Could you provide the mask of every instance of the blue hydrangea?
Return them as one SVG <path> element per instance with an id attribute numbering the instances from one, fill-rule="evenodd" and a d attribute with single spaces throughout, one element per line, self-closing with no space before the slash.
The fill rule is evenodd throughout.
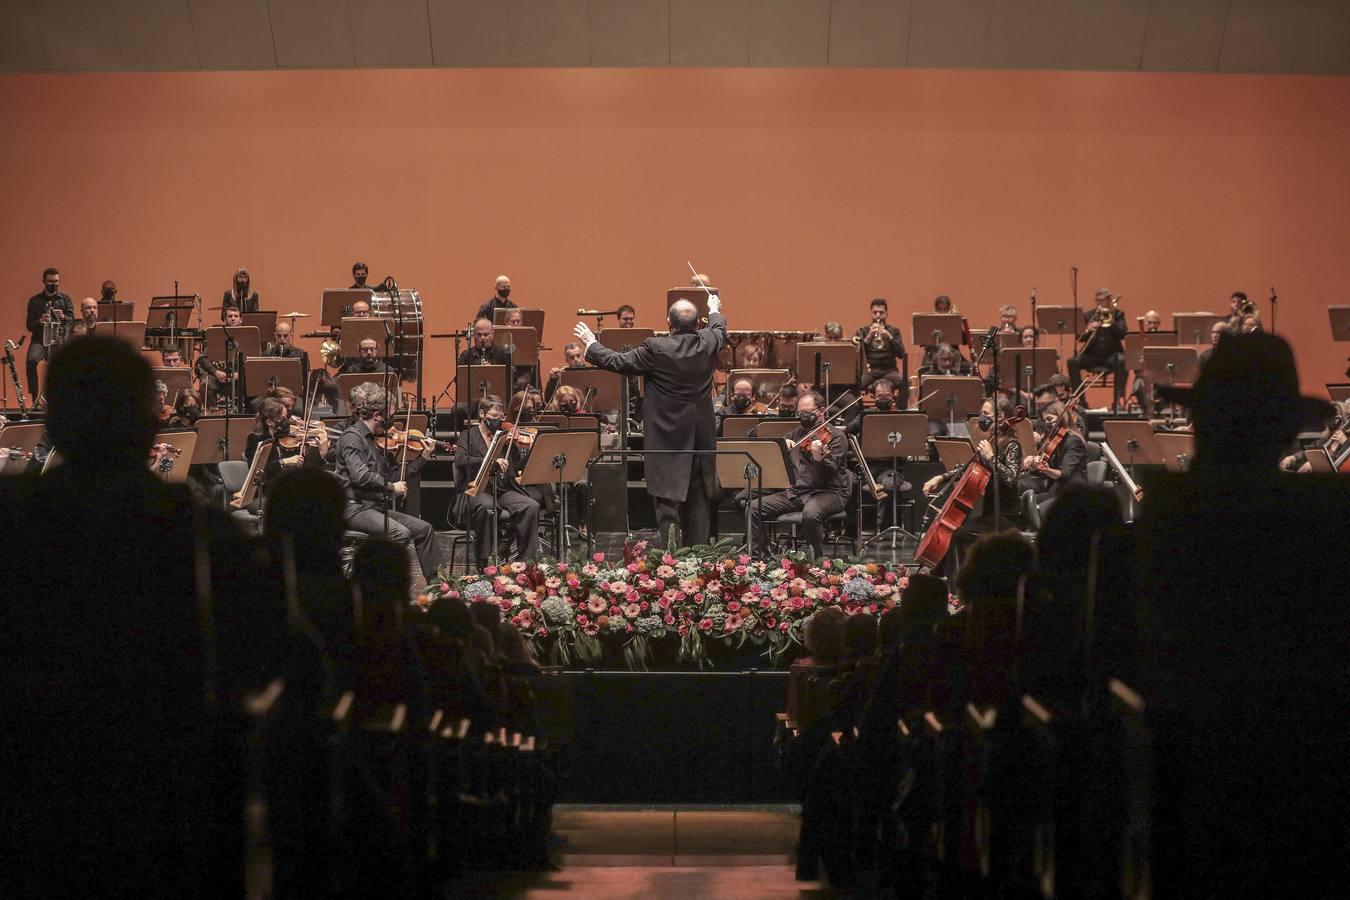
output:
<path id="1" fill-rule="evenodd" d="M 490 582 L 479 581 L 470 584 L 464 587 L 462 592 L 465 599 L 470 601 L 485 599 L 493 595 L 494 591 Z"/>
<path id="2" fill-rule="evenodd" d="M 639 634 L 657 637 L 663 636 L 666 630 L 665 624 L 660 616 L 656 615 L 650 615 L 646 616 L 640 616 L 634 620 L 634 625 L 636 630 Z"/>
<path id="3" fill-rule="evenodd" d="M 763 579 L 758 579 L 753 584 L 759 588 L 759 592 L 761 596 L 769 596 L 775 586 L 774 583 Z"/>
<path id="4" fill-rule="evenodd" d="M 861 601 L 871 598 L 873 587 L 870 581 L 862 577 L 854 577 L 843 584 L 843 593 L 849 598 L 856 601 Z"/>
<path id="5" fill-rule="evenodd" d="M 542 601 L 541 608 L 545 621 L 548 625 L 555 626 L 565 624 L 571 620 L 571 612 L 564 599 L 557 597 L 551 597 Z"/>

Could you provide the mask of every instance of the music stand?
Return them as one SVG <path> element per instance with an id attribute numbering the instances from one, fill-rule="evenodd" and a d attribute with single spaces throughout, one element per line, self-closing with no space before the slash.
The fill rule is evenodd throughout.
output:
<path id="1" fill-rule="evenodd" d="M 972 459 L 972 446 L 968 439 L 951 437 L 936 436 L 932 439 L 937 452 L 939 460 L 945 472 L 949 472 L 962 465 L 969 463 Z"/>
<path id="2" fill-rule="evenodd" d="M 362 317 L 364 318 L 345 318 L 341 320 L 341 354 L 348 359 L 359 357 L 359 346 L 362 340 L 373 339 L 380 349 L 379 355 L 382 360 L 391 355 L 388 344 L 393 335 L 394 320 L 385 318 Z"/>
<path id="3" fill-rule="evenodd" d="M 258 311 L 241 313 L 242 325 L 257 327 L 260 335 L 270 335 L 274 334 L 277 317 L 277 311 Z"/>
<path id="4" fill-rule="evenodd" d="M 456 383 L 460 388 L 459 394 L 466 405 L 466 409 L 484 395 L 494 395 L 506 400 L 508 396 L 506 392 L 507 384 L 507 366 L 499 364 L 470 365 L 460 364 L 456 367 Z M 472 383 L 470 383 L 470 370 L 472 374 Z"/>
<path id="5" fill-rule="evenodd" d="M 177 395 L 181 396 L 184 391 L 191 389 L 193 381 L 193 370 L 187 367 L 164 367 L 151 367 L 154 377 L 165 384 L 170 397 Z"/>
<path id="6" fill-rule="evenodd" d="M 647 339 L 654 336 L 655 332 L 649 328 L 621 328 L 615 327 L 603 329 L 596 334 L 597 340 L 601 345 L 613 350 L 620 352 L 635 348 L 641 344 Z"/>
<path id="7" fill-rule="evenodd" d="M 1167 347 L 1174 347 L 1178 345 L 1178 336 L 1176 332 L 1165 331 L 1155 332 L 1131 332 L 1126 335 L 1124 342 L 1124 350 L 1127 370 L 1137 372 L 1143 371 L 1143 348 L 1156 346 Z"/>
<path id="8" fill-rule="evenodd" d="M 768 438 L 783 438 L 799 426 L 799 421 L 795 418 L 786 418 L 762 419 L 756 429 L 757 438 L 763 439 Z"/>
<path id="9" fill-rule="evenodd" d="M 30 453 L 34 451 L 42 437 L 46 427 L 44 423 L 21 423 L 7 425 L 0 434 L 0 445 L 24 453 Z"/>
<path id="10" fill-rule="evenodd" d="M 761 417 L 754 415 L 727 415 L 722 418 L 722 432 L 721 437 L 729 439 L 740 439 L 748 437 L 748 432 L 761 424 Z M 793 422 L 795 425 L 795 420 L 783 420 Z"/>
<path id="11" fill-rule="evenodd" d="M 719 439 L 716 443 L 715 467 L 719 486 L 729 490 L 742 484 L 746 485 L 745 526 L 745 548 L 748 553 L 753 545 L 752 518 L 752 504 L 757 503 L 765 493 L 784 490 L 792 485 L 788 450 L 781 441 L 762 438 L 758 439 Z M 743 454 L 749 454 L 750 460 Z"/>
<path id="12" fill-rule="evenodd" d="M 327 326 L 341 326 L 344 319 L 351 317 L 352 305 L 360 299 L 371 304 L 373 290 L 368 288 L 358 289 L 326 289 L 322 292 L 321 305 L 321 324 Z"/>
<path id="13" fill-rule="evenodd" d="M 1334 402 L 1344 402 L 1350 399 L 1350 383 L 1327 383 L 1326 386 L 1328 393 L 1329 399 Z"/>
<path id="14" fill-rule="evenodd" d="M 1082 325 L 1078 310 L 1074 306 L 1054 305 L 1043 305 L 1035 308 L 1035 323 L 1039 331 L 1038 347 L 1044 338 L 1052 335 L 1058 337 L 1058 348 L 1062 354 L 1064 350 L 1064 339 L 1066 335 L 1072 340 L 1076 340 L 1078 327 Z"/>
<path id="15" fill-rule="evenodd" d="M 588 467 L 600 455 L 599 436 L 596 431 L 551 431 L 538 432 L 530 449 L 524 469 L 518 479 L 521 485 L 556 485 L 560 491 L 556 535 L 556 559 L 564 559 L 568 506 L 568 487 L 586 478 Z"/>
<path id="16" fill-rule="evenodd" d="M 1001 331 L 995 334 L 995 350 L 1000 351 L 1006 348 L 1022 346 L 1020 331 L 1010 332 L 1005 332 Z"/>
<path id="17" fill-rule="evenodd" d="M 1178 333 L 1178 346 L 1194 345 L 1209 346 L 1211 342 L 1211 329 L 1216 322 L 1226 321 L 1226 316 L 1205 312 L 1193 312 L 1189 313 L 1173 313 L 1174 322 L 1173 329 Z"/>
<path id="18" fill-rule="evenodd" d="M 1198 352 L 1192 347 L 1186 346 L 1170 347 L 1145 347 L 1142 352 L 1144 371 L 1154 385 L 1193 384 L 1197 378 L 1199 369 Z"/>
<path id="19" fill-rule="evenodd" d="M 777 397 L 783 385 L 790 379 L 789 369 L 762 369 L 734 369 L 729 373 L 726 384 L 726 395 L 729 400 L 734 383 L 740 379 L 747 378 L 752 381 L 752 400 L 756 400 L 768 389 L 767 393 Z"/>
<path id="20" fill-rule="evenodd" d="M 957 349 L 962 344 L 964 332 L 962 315 L 955 313 L 913 313 L 912 318 L 912 342 L 914 346 L 925 347 L 933 347 L 939 344 L 947 344 Z"/>
<path id="21" fill-rule="evenodd" d="M 1051 376 L 1058 372 L 1058 351 L 1053 347 L 1044 346 L 1033 348 L 1019 346 L 1005 348 L 999 351 L 999 385 L 1001 389 L 1023 390 L 1029 393 L 1038 385 L 1045 384 Z"/>
<path id="22" fill-rule="evenodd" d="M 138 352 L 144 348 L 146 324 L 144 321 L 116 321 L 109 323 L 106 327 L 100 327 L 96 330 L 100 336 L 110 336 L 124 341 Z"/>
<path id="23" fill-rule="evenodd" d="M 947 420 L 950 427 L 972 415 L 977 414 L 984 401 L 984 383 L 978 376 L 932 375 L 921 377 L 919 389 L 920 400 L 919 409 L 932 419 Z"/>
<path id="24" fill-rule="evenodd" d="M 166 443 L 178 448 L 180 452 L 178 457 L 167 456 L 154 471 L 161 479 L 172 484 L 180 484 L 186 481 L 198 438 L 198 433 L 191 429 L 175 429 L 157 432 L 154 440 L 155 444 Z"/>
<path id="25" fill-rule="evenodd" d="M 824 384 L 823 394 L 828 406 L 832 384 L 855 385 L 860 381 L 859 364 L 861 359 L 859 346 L 850 341 L 836 342 L 810 341 L 797 344 L 796 352 L 797 375 L 799 382 L 809 382 L 819 391 Z"/>
<path id="26" fill-rule="evenodd" d="M 1102 422 L 1107 443 L 1124 465 L 1131 470 L 1138 466 L 1165 466 L 1164 451 L 1150 422 L 1130 419 L 1109 419 Z M 1138 477 L 1131 473 L 1137 483 Z"/>
<path id="27" fill-rule="evenodd" d="M 191 302 L 181 302 L 176 298 L 171 297 L 163 299 L 152 297 L 146 319 L 148 327 L 161 328 L 182 329 L 190 326 L 190 312 L 195 309 L 195 304 Z M 185 311 L 189 311 L 188 317 L 181 314 Z M 119 316 L 120 321 L 126 320 Z"/>
<path id="28" fill-rule="evenodd" d="M 494 331 L 499 331 L 504 328 L 512 327 L 505 324 L 508 315 L 515 312 L 523 313 L 523 326 L 513 326 L 534 328 L 536 335 L 542 335 L 544 331 L 545 313 L 543 309 L 518 308 L 495 308 L 493 312 L 493 319 Z"/>
<path id="29" fill-rule="evenodd" d="M 564 430 L 585 430 L 599 432 L 599 419 L 595 415 L 581 414 L 569 416 L 565 414 L 554 412 L 541 412 L 536 418 L 536 425 Z"/>
<path id="30" fill-rule="evenodd" d="M 228 338 L 233 339 L 238 350 L 245 356 L 262 356 L 258 329 L 253 326 L 228 327 Z M 208 359 L 226 362 L 227 326 L 215 325 L 207 327 L 204 352 Z"/>
<path id="31" fill-rule="evenodd" d="M 532 326 L 500 326 L 495 329 L 494 342 L 508 352 L 512 368 L 518 370 L 537 367 L 539 363 L 539 332 Z"/>
<path id="32" fill-rule="evenodd" d="M 242 459 L 247 437 L 253 427 L 253 419 L 245 416 L 228 416 L 228 456 L 225 452 L 226 428 L 227 417 L 221 416 L 200 417 L 196 422 L 197 438 L 190 464 L 212 464 L 232 459 Z"/>
<path id="33" fill-rule="evenodd" d="M 288 388 L 295 393 L 297 397 L 304 397 L 306 393 L 301 377 L 300 364 L 301 360 L 297 358 L 257 356 L 244 358 L 245 383 L 252 386 L 252 392 L 260 397 L 270 388 L 280 386 Z"/>
<path id="34" fill-rule="evenodd" d="M 99 300 L 98 305 L 98 322 L 125 322 L 134 319 L 135 311 L 135 305 L 134 301 L 115 300 L 110 302 Z M 192 304 L 188 304 L 186 308 L 193 308 Z"/>
<path id="35" fill-rule="evenodd" d="M 564 368 L 559 377 L 559 387 L 568 386 L 578 390 L 584 398 L 588 391 L 593 391 L 591 399 L 587 405 L 588 409 L 601 412 L 610 412 L 618 409 L 620 401 L 620 380 L 624 377 L 614 372 L 592 367 Z"/>
<path id="36" fill-rule="evenodd" d="M 1155 436 L 1163 454 L 1163 461 L 1169 472 L 1185 472 L 1194 456 L 1195 437 L 1193 433 L 1183 432 L 1159 432 Z"/>
<path id="37" fill-rule="evenodd" d="M 272 450 L 273 440 L 260 441 L 255 450 L 255 454 L 245 478 L 241 491 L 240 499 L 236 508 L 245 509 L 251 504 L 261 484 L 267 460 Z M 230 506 L 234 506 L 233 497 Z"/>
<path id="38" fill-rule="evenodd" d="M 908 461 L 928 456 L 928 416 L 919 412 L 863 412 L 861 419 L 861 432 L 858 443 L 863 457 L 859 464 L 866 466 L 868 459 L 888 459 L 895 478 L 890 494 L 891 500 L 892 525 L 884 531 L 879 531 L 868 543 L 879 541 L 889 533 L 893 551 L 897 534 L 913 539 L 919 537 L 898 524 L 898 494 L 901 481 L 899 464 L 901 459 Z"/>
<path id="39" fill-rule="evenodd" d="M 1329 322 L 1333 341 L 1341 342 L 1350 340 L 1350 306 L 1338 305 L 1328 306 Z"/>
<path id="40" fill-rule="evenodd" d="M 697 311 L 699 326 L 701 328 L 707 325 L 709 316 L 708 303 L 708 293 L 721 294 L 716 288 L 709 286 L 705 289 L 701 287 L 681 287 L 673 288 L 667 291 L 667 309 L 680 300 L 685 300 L 694 305 Z"/>

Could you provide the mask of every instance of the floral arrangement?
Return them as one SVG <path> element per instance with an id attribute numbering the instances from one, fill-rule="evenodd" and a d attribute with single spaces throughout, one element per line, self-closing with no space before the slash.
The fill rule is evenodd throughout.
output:
<path id="1" fill-rule="evenodd" d="M 625 545 L 621 560 L 598 553 L 569 562 L 508 563 L 465 575 L 441 574 L 414 603 L 423 610 L 443 597 L 493 604 L 522 632 L 537 660 L 563 666 L 596 666 L 621 653 L 624 665 L 633 670 L 649 669 L 655 654 L 678 666 L 714 667 L 718 656 L 749 651 L 768 660 L 766 667 L 786 665 L 802 645 L 805 622 L 818 610 L 833 606 L 849 614 L 862 613 L 878 616 L 898 604 L 909 575 L 904 567 L 871 562 L 808 558 L 793 552 L 771 561 L 728 555 L 729 544 L 665 551 L 642 541 Z"/>

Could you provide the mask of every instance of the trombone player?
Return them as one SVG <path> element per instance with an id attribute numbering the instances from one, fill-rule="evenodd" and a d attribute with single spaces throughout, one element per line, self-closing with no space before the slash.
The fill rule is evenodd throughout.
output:
<path id="1" fill-rule="evenodd" d="M 1118 307 L 1119 295 L 1113 295 L 1108 288 L 1099 288 L 1094 295 L 1095 306 L 1084 313 L 1086 329 L 1078 340 L 1081 346 L 1077 354 L 1067 362 L 1072 389 L 1077 391 L 1081 383 L 1083 370 L 1095 371 L 1106 370 L 1113 376 L 1113 408 L 1118 408 L 1124 395 L 1126 375 L 1125 367 L 1124 340 L 1129 330 L 1125 315 Z"/>
<path id="2" fill-rule="evenodd" d="M 907 404 L 907 384 L 897 365 L 897 359 L 906 359 L 906 349 L 899 329 L 887 323 L 888 305 L 884 298 L 874 298 L 869 306 L 871 320 L 869 324 L 859 328 L 853 342 L 860 345 L 866 365 L 861 380 L 860 388 L 865 390 L 874 382 L 881 379 L 890 381 L 901 398 L 901 405 Z"/>

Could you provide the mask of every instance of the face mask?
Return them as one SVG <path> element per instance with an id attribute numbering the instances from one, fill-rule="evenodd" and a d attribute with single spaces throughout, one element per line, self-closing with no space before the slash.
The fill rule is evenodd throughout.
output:
<path id="1" fill-rule="evenodd" d="M 500 430 L 502 425 L 502 420 L 485 418 L 484 423 L 485 427 L 489 434 L 494 434 Z"/>
<path id="2" fill-rule="evenodd" d="M 877 398 L 875 401 L 875 408 L 879 411 L 887 411 L 891 409 L 893 405 L 893 400 L 890 398 Z"/>
<path id="3" fill-rule="evenodd" d="M 189 422 L 195 422 L 199 416 L 199 410 L 194 406 L 190 406 L 184 408 L 181 414 L 184 419 Z"/>
<path id="4" fill-rule="evenodd" d="M 814 426 L 817 422 L 817 415 L 815 411 L 804 412 L 797 413 L 798 420 L 803 428 L 809 428 Z"/>
<path id="5" fill-rule="evenodd" d="M 107 302 L 111 302 L 115 299 L 116 291 L 102 291 L 102 297 L 103 301 Z"/>
<path id="6" fill-rule="evenodd" d="M 559 406 L 560 411 L 568 415 L 574 414 L 577 409 L 577 404 L 572 401 L 561 402 Z"/>
<path id="7" fill-rule="evenodd" d="M 509 297 L 511 290 L 509 286 L 498 289 L 498 294 L 501 298 L 505 299 Z"/>
<path id="8" fill-rule="evenodd" d="M 992 417 L 982 414 L 978 419 L 978 424 L 981 430 L 988 431 L 993 425 L 993 421 Z"/>
<path id="9" fill-rule="evenodd" d="M 46 284 L 45 287 L 45 292 L 50 295 L 55 295 L 58 291 L 58 285 Z"/>
<path id="10" fill-rule="evenodd" d="M 739 412 L 742 412 L 749 408 L 750 404 L 751 398 L 743 395 L 733 395 L 732 402 L 733 408 Z"/>

